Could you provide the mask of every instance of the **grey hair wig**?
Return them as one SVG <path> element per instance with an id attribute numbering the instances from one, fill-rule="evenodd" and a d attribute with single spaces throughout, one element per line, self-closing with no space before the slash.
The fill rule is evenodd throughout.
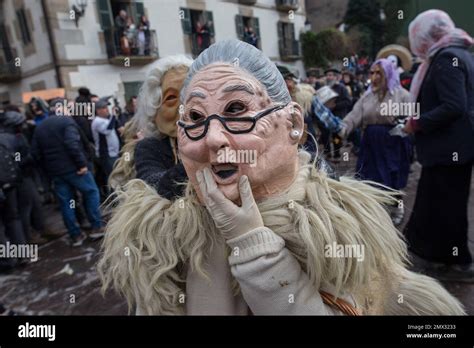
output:
<path id="1" fill-rule="evenodd" d="M 217 42 L 201 53 L 194 62 L 191 67 L 180 94 L 181 103 L 184 104 L 187 87 L 194 76 L 198 71 L 213 63 L 226 63 L 234 65 L 248 72 L 260 82 L 265 88 L 271 100 L 278 103 L 285 104 L 291 102 L 291 98 L 284 81 L 283 77 L 274 63 L 269 60 L 260 50 L 251 45 L 236 39 L 230 39 Z"/>
<path id="2" fill-rule="evenodd" d="M 162 103 L 162 91 L 161 86 L 163 77 L 169 70 L 183 68 L 189 68 L 193 62 L 192 59 L 184 55 L 174 55 L 160 59 L 152 64 L 151 68 L 147 71 L 145 80 L 140 89 L 137 102 L 137 110 L 135 120 L 137 128 L 143 130 L 145 136 L 149 136 L 153 134 L 159 135 L 158 129 L 156 127 L 154 120 L 157 111 L 160 107 Z"/>

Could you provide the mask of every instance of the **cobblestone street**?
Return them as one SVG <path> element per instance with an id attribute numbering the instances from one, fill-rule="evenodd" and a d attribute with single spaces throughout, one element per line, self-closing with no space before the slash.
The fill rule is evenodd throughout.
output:
<path id="1" fill-rule="evenodd" d="M 95 268 L 101 241 L 87 242 L 80 248 L 72 248 L 68 245 L 67 236 L 65 236 L 39 247 L 39 261 L 7 275 L 0 276 L 0 303 L 21 314 L 35 315 L 127 315 L 127 307 L 125 301 L 114 293 L 108 292 L 104 298 L 100 291 L 100 283 Z M 474 315 L 474 284 L 456 283 L 444 283 L 448 290 L 461 300 L 470 315 Z M 405 218 L 405 223 L 409 216 L 414 200 L 417 182 L 420 172 L 420 166 L 416 163 L 410 176 L 405 203 L 407 210 Z M 51 229 L 64 230 L 59 210 L 48 204 L 48 224 Z M 471 252 L 474 252 L 474 194 L 472 193 L 473 183 L 471 187 L 471 193 L 469 209 L 470 213 L 470 242 Z M 351 173 L 354 169 L 354 159 L 349 162 L 342 162 L 336 167 L 340 173 Z"/>

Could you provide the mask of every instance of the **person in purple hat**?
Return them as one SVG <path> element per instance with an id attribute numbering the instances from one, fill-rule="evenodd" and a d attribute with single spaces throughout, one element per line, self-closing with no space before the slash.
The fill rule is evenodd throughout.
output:
<path id="1" fill-rule="evenodd" d="M 361 127 L 363 131 L 361 146 L 356 168 L 356 173 L 361 179 L 370 180 L 396 190 L 403 189 L 407 184 L 410 162 L 411 146 L 410 137 L 394 136 L 389 133 L 397 124 L 407 117 L 417 115 L 416 105 L 410 102 L 410 93 L 401 87 L 398 74 L 389 60 L 385 59 L 379 59 L 373 63 L 370 69 L 371 85 L 354 106 L 353 110 L 342 120 L 334 116 L 325 114 L 327 119 L 320 119 L 330 130 L 345 138 L 349 136 L 356 128 Z M 391 214 L 394 224 L 399 225 L 403 221 L 404 213 L 403 201 L 400 197 L 397 205 L 393 207 Z"/>

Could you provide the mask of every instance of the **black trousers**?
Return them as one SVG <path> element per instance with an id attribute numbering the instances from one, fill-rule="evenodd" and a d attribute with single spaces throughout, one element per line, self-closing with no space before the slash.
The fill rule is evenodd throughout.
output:
<path id="1" fill-rule="evenodd" d="M 462 165 L 423 167 L 418 185 L 415 203 L 410 219 L 404 231 L 408 242 L 409 250 L 419 256 L 429 261 L 450 264 L 467 264 L 473 262 L 468 246 L 468 202 L 471 183 L 472 169 L 472 163 Z"/>
<path id="2" fill-rule="evenodd" d="M 31 238 L 31 227 L 33 227 L 36 231 L 43 232 L 44 230 L 45 217 L 44 210 L 40 195 L 33 179 L 31 176 L 25 176 L 18 188 L 18 194 L 20 213 L 24 234 L 27 240 Z"/>
<path id="3" fill-rule="evenodd" d="M 6 200 L 0 205 L 0 225 L 4 225 L 2 229 L 0 226 L 0 244 L 5 245 L 8 239 L 11 244 L 19 245 L 27 243 L 24 233 L 20 215 L 20 209 L 18 195 L 18 187 L 12 187 L 4 191 Z M 0 258 L 0 266 L 12 266 L 16 263 L 14 259 Z"/>

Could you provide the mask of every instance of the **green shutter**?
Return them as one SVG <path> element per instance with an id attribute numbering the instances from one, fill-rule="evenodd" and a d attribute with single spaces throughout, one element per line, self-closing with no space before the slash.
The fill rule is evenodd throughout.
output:
<path id="1" fill-rule="evenodd" d="M 212 36 L 213 38 L 215 34 L 214 30 L 214 26 L 213 15 L 211 11 L 204 11 L 205 20 L 208 22 L 212 22 L 210 26 L 209 24 L 209 30 L 211 38 Z"/>
<path id="2" fill-rule="evenodd" d="M 284 41 L 284 28 L 283 30 L 284 23 L 280 21 L 277 24 L 278 40 L 280 56 L 285 56 Z"/>
<path id="3" fill-rule="evenodd" d="M 9 46 L 8 38 L 6 32 L 5 26 L 2 24 L 0 24 L 0 39 L 1 49 L 2 49 L 4 53 L 5 63 L 9 63 L 13 60 L 13 56 L 10 45 Z"/>
<path id="4" fill-rule="evenodd" d="M 260 39 L 260 34 L 259 19 L 255 17 L 253 19 L 253 27 L 256 34 Z"/>
<path id="5" fill-rule="evenodd" d="M 31 38 L 29 29 L 25 13 L 23 8 L 20 9 L 16 11 L 17 19 L 18 20 L 21 31 L 22 39 L 24 45 L 25 45 L 31 42 Z"/>
<path id="6" fill-rule="evenodd" d="M 253 28 L 257 36 L 258 40 L 258 47 L 261 48 L 261 38 L 260 34 L 259 19 L 255 17 L 254 17 L 252 21 L 253 21 Z"/>
<path id="7" fill-rule="evenodd" d="M 124 82 L 125 95 L 124 95 L 126 103 L 132 96 L 138 96 L 140 88 L 142 84 L 141 80 L 140 82 Z"/>
<path id="8" fill-rule="evenodd" d="M 243 40 L 244 36 L 244 29 L 243 16 L 239 15 L 236 15 L 235 18 L 236 27 L 237 37 L 241 40 Z"/>
<path id="9" fill-rule="evenodd" d="M 288 26 L 288 38 L 293 41 L 294 39 L 295 41 L 295 28 L 294 23 L 289 23 Z"/>
<path id="10" fill-rule="evenodd" d="M 105 30 L 110 29 L 112 26 L 111 11 L 110 7 L 109 0 L 97 0 L 98 12 L 102 29 Z"/>
<path id="11" fill-rule="evenodd" d="M 192 33 L 192 27 L 190 10 L 186 8 L 180 8 L 180 15 L 181 17 L 182 14 L 183 18 L 179 17 L 181 18 L 181 22 L 183 31 L 183 33 L 187 35 L 191 35 Z"/>
<path id="12" fill-rule="evenodd" d="M 139 23 L 140 17 L 145 14 L 144 7 L 143 3 L 139 2 L 136 2 L 135 5 L 135 10 L 137 19 L 136 23 Z"/>
<path id="13" fill-rule="evenodd" d="M 280 21 L 278 21 L 277 26 L 278 37 L 281 38 L 283 38 L 284 34 L 283 29 L 283 25 L 284 23 Z"/>

